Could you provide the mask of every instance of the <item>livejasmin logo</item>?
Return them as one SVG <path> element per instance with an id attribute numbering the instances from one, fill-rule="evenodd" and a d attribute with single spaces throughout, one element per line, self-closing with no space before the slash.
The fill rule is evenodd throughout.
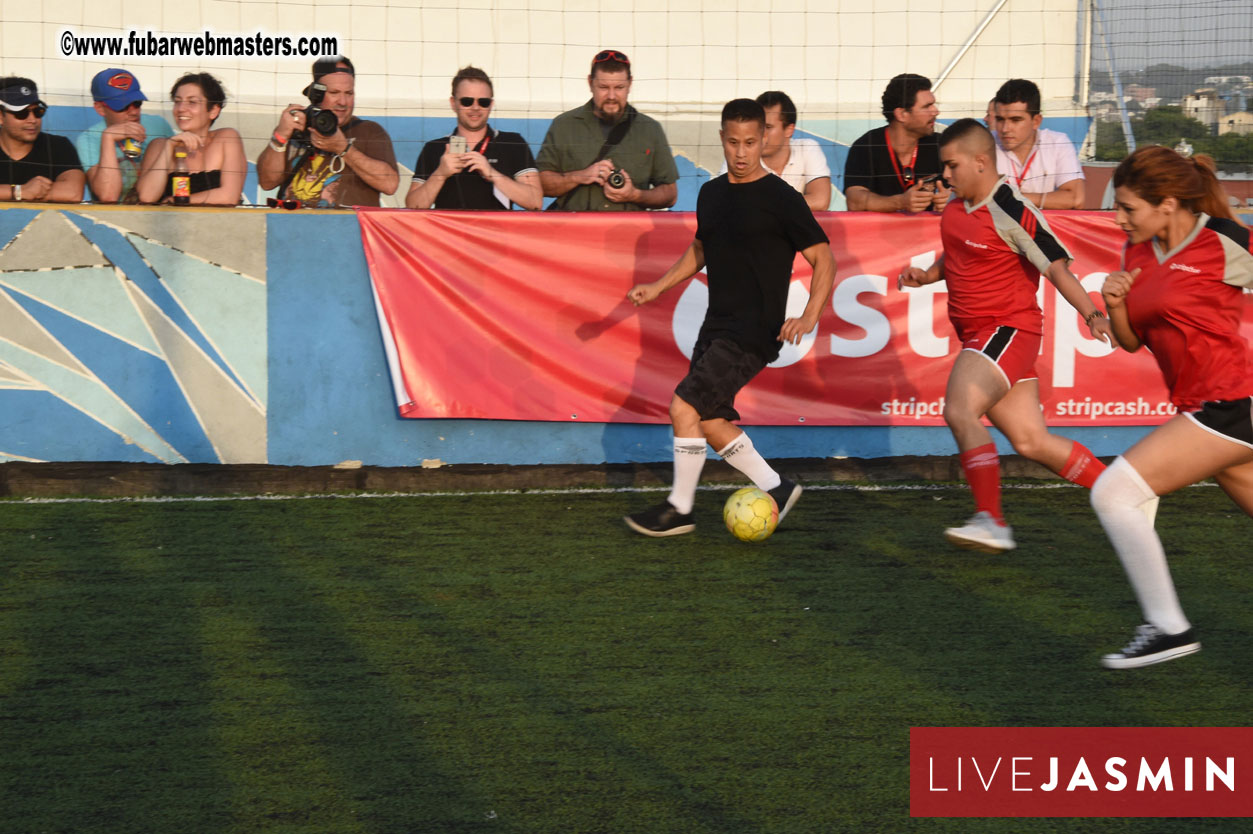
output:
<path id="1" fill-rule="evenodd" d="M 1201 274 L 1201 269 L 1188 265 L 1175 262 L 1170 264 L 1170 270 L 1176 270 L 1183 271 L 1194 274 Z"/>
<path id="2" fill-rule="evenodd" d="M 1047 781 L 1040 782 L 1037 777 L 1041 772 L 1035 768 L 1040 763 L 1032 756 L 1023 756 L 999 757 L 993 762 L 982 762 L 972 755 L 965 761 L 959 757 L 955 763 L 956 785 L 943 786 L 936 781 L 936 760 L 929 757 L 930 791 L 962 790 L 977 787 L 971 784 L 969 774 L 972 769 L 983 791 L 991 791 L 1000 771 L 1002 779 L 1010 779 L 1012 791 L 1099 790 L 1115 791 L 1134 790 L 1192 791 L 1198 789 L 1198 772 L 1201 766 L 1190 755 L 1174 762 L 1167 756 L 1155 764 L 1141 756 L 1137 766 L 1123 757 L 1110 757 L 1104 760 L 1103 774 L 1111 778 L 1099 785 L 1085 757 L 1063 762 L 1062 757 L 1054 756 L 1047 758 Z M 1230 791 L 1235 791 L 1235 757 L 1227 757 L 1223 764 L 1205 756 L 1204 763 L 1204 790 L 1213 792 L 1217 782 Z M 1127 776 L 1129 763 L 1136 782 L 1133 788 Z M 968 777 L 963 784 L 963 768 Z M 1177 786 L 1176 774 L 1182 777 Z"/>
<path id="3" fill-rule="evenodd" d="M 919 817 L 1253 817 L 1253 777 L 1248 777 L 1253 759 L 1253 728 L 966 728 L 911 728 L 910 733 L 910 814 Z"/>

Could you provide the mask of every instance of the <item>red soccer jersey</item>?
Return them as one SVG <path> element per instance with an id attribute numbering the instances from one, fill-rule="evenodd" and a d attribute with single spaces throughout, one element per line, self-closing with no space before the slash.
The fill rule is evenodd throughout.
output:
<path id="1" fill-rule="evenodd" d="M 944 210 L 941 221 L 941 232 L 944 250 L 944 274 L 947 285 L 949 317 L 962 342 L 990 326 L 1009 326 L 1034 334 L 1042 334 L 1042 314 L 1036 299 L 1041 274 L 1057 259 L 1070 260 L 1070 255 L 1053 234 L 1042 214 L 1024 203 L 1018 193 L 1002 178 L 989 196 L 976 206 L 962 200 L 952 200 Z"/>
<path id="2" fill-rule="evenodd" d="M 1141 269 L 1127 296 L 1126 307 L 1131 327 L 1154 356 L 1164 376 L 1173 403 L 1182 410 L 1195 410 L 1205 401 L 1241 399 L 1253 395 L 1253 364 L 1249 346 L 1239 333 L 1245 300 L 1241 287 L 1253 284 L 1253 257 L 1249 250 L 1249 231 L 1231 221 L 1201 214 L 1193 232 L 1172 252 L 1163 252 L 1157 239 L 1126 246 L 1123 255 L 1124 270 Z"/>

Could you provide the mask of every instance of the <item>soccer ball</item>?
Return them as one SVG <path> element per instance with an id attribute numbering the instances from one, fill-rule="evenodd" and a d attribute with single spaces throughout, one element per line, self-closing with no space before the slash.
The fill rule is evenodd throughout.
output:
<path id="1" fill-rule="evenodd" d="M 738 539 L 748 542 L 757 542 L 765 540 L 775 531 L 778 521 L 778 508 L 774 499 L 767 493 L 755 487 L 745 487 L 734 492 L 728 499 L 724 507 L 724 521 L 729 531 Z"/>

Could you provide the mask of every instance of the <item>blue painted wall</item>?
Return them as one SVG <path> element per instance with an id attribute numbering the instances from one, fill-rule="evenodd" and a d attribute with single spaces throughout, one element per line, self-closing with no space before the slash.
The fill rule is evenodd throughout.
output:
<path id="1" fill-rule="evenodd" d="M 409 420 L 398 418 L 355 214 L 242 210 L 119 209 L 0 207 L 0 316 L 8 329 L 0 340 L 0 460 L 253 462 L 283 465 L 323 465 L 358 459 L 369 465 L 406 466 L 437 458 L 449 463 L 535 464 L 667 461 L 671 456 L 669 426 L 460 420 Z M 954 445 L 946 428 L 828 427 L 752 427 L 755 443 L 768 457 L 878 457 L 953 453 Z M 1139 428 L 1066 429 L 1100 455 L 1118 454 L 1147 430 Z M 247 247 L 264 248 L 264 258 L 248 259 Z M 235 237 L 208 235 L 215 224 Z M 60 234 L 49 247 L 30 243 Z"/>

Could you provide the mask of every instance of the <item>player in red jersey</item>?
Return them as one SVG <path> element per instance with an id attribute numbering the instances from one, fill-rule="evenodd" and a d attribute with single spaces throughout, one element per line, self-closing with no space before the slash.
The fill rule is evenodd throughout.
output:
<path id="1" fill-rule="evenodd" d="M 1194 653 L 1201 647 L 1178 601 L 1160 539 L 1141 509 L 1162 495 L 1212 476 L 1241 509 L 1253 516 L 1253 351 L 1239 332 L 1246 298 L 1242 288 L 1253 286 L 1253 256 L 1249 252 L 1250 232 L 1233 217 L 1209 156 L 1188 159 L 1165 147 L 1147 147 L 1133 153 L 1119 165 L 1114 175 L 1117 221 L 1128 237 L 1121 270 L 1108 276 L 1102 290 L 1117 342 L 1129 352 L 1147 345 L 1160 367 L 1179 414 L 1150 433 L 1112 463 L 1093 488 L 1091 502 L 1126 571 L 1146 619 L 1125 649 L 1101 658 L 1106 668 L 1135 668 Z"/>
<path id="2" fill-rule="evenodd" d="M 899 287 L 915 287 L 946 279 L 949 317 L 962 343 L 947 384 L 944 416 L 958 444 L 962 467 L 975 499 L 976 513 L 964 526 L 946 530 L 946 538 L 959 546 L 993 552 L 1012 550 L 1016 544 L 1001 512 L 999 459 L 993 439 L 981 420 L 986 415 L 1021 455 L 1041 463 L 1072 482 L 1091 487 L 1104 467 L 1083 445 L 1049 432 L 1042 413 L 1034 364 L 1042 340 L 1043 316 L 1035 298 L 1042 272 L 1083 317 L 1093 337 L 1109 341 L 1109 323 L 1068 268 L 1070 255 L 1055 237 L 1040 211 L 1029 205 L 996 169 L 996 146 L 990 132 L 975 119 L 961 119 L 945 130 L 940 139 L 940 155 L 949 184 L 962 199 L 949 202 L 940 220 L 944 254 L 927 270 L 910 266 L 900 272 Z"/>

